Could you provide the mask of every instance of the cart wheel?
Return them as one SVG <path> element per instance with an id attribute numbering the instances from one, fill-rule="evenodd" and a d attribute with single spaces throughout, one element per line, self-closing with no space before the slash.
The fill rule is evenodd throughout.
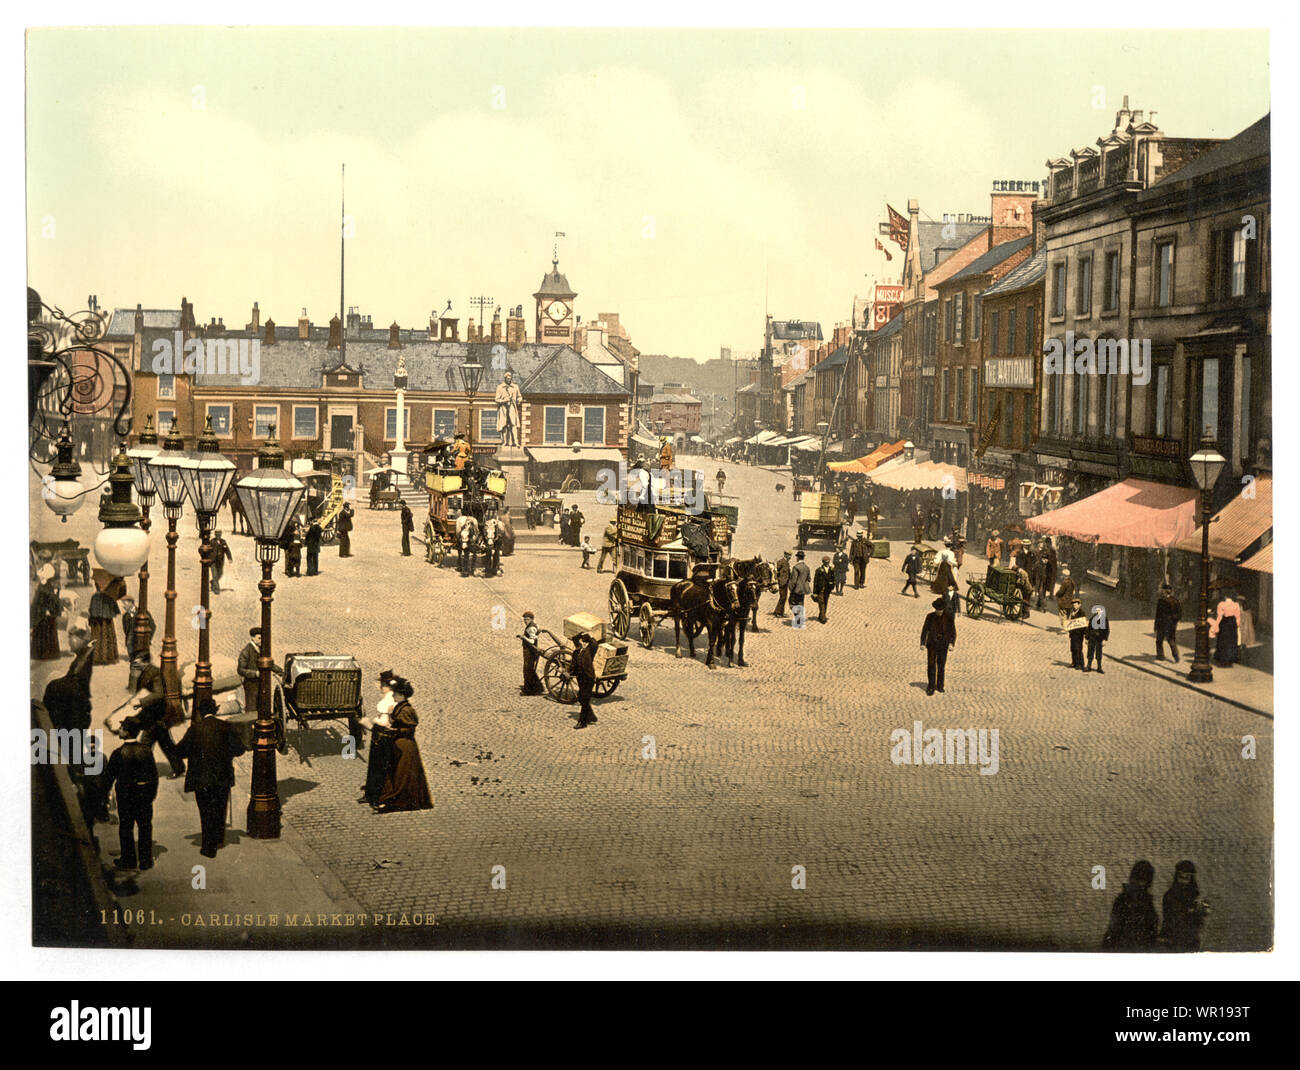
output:
<path id="1" fill-rule="evenodd" d="M 1004 614 L 1007 619 L 1015 621 L 1021 619 L 1024 613 L 1025 606 L 1022 593 L 1017 587 L 1009 596 L 1004 606 Z"/>
<path id="2" fill-rule="evenodd" d="M 275 738 L 277 751 L 284 756 L 288 754 L 288 743 L 285 724 L 285 718 L 283 692 L 279 686 L 273 686 L 272 703 L 272 715 L 275 725 Z"/>
<path id="3" fill-rule="evenodd" d="M 616 578 L 611 584 L 609 591 L 609 601 L 610 623 L 615 635 L 621 639 L 626 638 L 630 629 L 631 617 L 631 604 L 627 589 L 623 582 Z"/>
<path id="4" fill-rule="evenodd" d="M 982 614 L 984 606 L 984 593 L 981 587 L 971 586 L 968 592 L 967 598 L 966 613 L 968 617 L 975 619 L 979 618 Z"/>
<path id="5" fill-rule="evenodd" d="M 577 698 L 577 683 L 571 672 L 571 662 L 569 652 L 562 648 L 553 648 L 544 655 L 543 680 L 548 692 L 556 701 L 566 704 L 574 703 Z"/>
<path id="6" fill-rule="evenodd" d="M 612 694 L 617 688 L 620 681 L 618 678 L 596 680 L 593 690 L 594 696 L 601 697 L 606 697 Z"/>
<path id="7" fill-rule="evenodd" d="M 654 646 L 655 624 L 654 614 L 648 601 L 642 603 L 639 610 L 640 640 L 642 646 L 646 649 L 650 649 Z"/>

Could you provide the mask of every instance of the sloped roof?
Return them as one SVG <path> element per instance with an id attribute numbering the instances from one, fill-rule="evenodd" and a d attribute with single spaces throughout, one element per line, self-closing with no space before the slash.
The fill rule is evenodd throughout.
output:
<path id="1" fill-rule="evenodd" d="M 874 332 L 869 336 L 877 340 L 887 337 L 890 337 L 902 330 L 904 314 L 900 311 L 885 326 Z"/>
<path id="2" fill-rule="evenodd" d="M 985 232 L 989 225 L 985 223 L 945 223 L 941 221 L 920 221 L 918 225 L 918 235 L 922 271 L 929 271 L 967 244 L 975 237 Z M 950 228 L 948 236 L 944 235 L 945 228 Z"/>
<path id="3" fill-rule="evenodd" d="M 538 297 L 545 296 L 560 297 L 573 297 L 577 294 L 571 287 L 567 279 L 558 269 L 558 261 L 553 261 L 553 268 L 552 272 L 545 274 L 539 289 L 533 296 Z"/>
<path id="4" fill-rule="evenodd" d="M 622 396 L 628 392 L 568 346 L 527 344 L 505 354 L 505 367 L 494 367 L 491 344 L 483 343 L 417 341 L 404 344 L 401 349 L 389 349 L 386 342 L 348 340 L 347 361 L 350 367 L 363 370 L 363 389 L 391 392 L 399 354 L 405 356 L 409 392 L 462 392 L 458 368 L 471 354 L 485 369 L 479 395 L 491 394 L 509 370 L 524 395 L 571 394 Z M 267 390 L 320 390 L 323 371 L 336 368 L 340 352 L 315 339 L 303 341 L 296 338 L 261 347 L 260 388 Z M 238 375 L 218 375 L 201 372 L 194 377 L 199 388 L 243 386 Z"/>
<path id="5" fill-rule="evenodd" d="M 841 344 L 833 353 L 813 367 L 812 371 L 819 374 L 830 369 L 843 366 L 847 362 L 848 356 L 848 347 Z"/>
<path id="6" fill-rule="evenodd" d="M 142 309 L 144 328 L 171 330 L 180 329 L 180 310 L 164 309 Z M 134 335 L 134 320 L 136 309 L 115 308 L 111 316 L 106 336 L 113 337 L 128 337 Z"/>
<path id="7" fill-rule="evenodd" d="M 983 298 L 1016 292 L 1041 283 L 1045 280 L 1047 255 L 1045 246 L 1036 251 L 1033 255 L 989 288 L 980 293 Z"/>
<path id="8" fill-rule="evenodd" d="M 1148 189 L 1139 194 L 1139 201 L 1157 197 L 1167 192 L 1170 186 L 1199 178 L 1219 170 L 1223 170 L 1252 159 L 1271 156 L 1271 112 L 1234 137 L 1205 150 L 1183 167 L 1167 175 Z"/>
<path id="9" fill-rule="evenodd" d="M 1010 257 L 1020 252 L 1032 244 L 1032 235 L 1027 235 L 1021 238 L 998 244 L 940 284 L 942 286 L 991 271 Z"/>
<path id="10" fill-rule="evenodd" d="M 774 319 L 771 326 L 773 339 L 782 341 L 811 339 L 821 341 L 823 337 L 820 323 L 816 321 L 786 320 L 779 321 Z"/>

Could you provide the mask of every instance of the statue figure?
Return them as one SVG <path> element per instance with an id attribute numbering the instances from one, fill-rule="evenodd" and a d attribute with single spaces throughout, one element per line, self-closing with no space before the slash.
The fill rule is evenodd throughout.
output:
<path id="1" fill-rule="evenodd" d="M 502 437 L 503 444 L 509 446 L 520 446 L 522 395 L 519 387 L 513 383 L 512 373 L 506 370 L 502 383 L 498 385 L 495 394 L 495 401 L 497 409 L 497 428 Z"/>

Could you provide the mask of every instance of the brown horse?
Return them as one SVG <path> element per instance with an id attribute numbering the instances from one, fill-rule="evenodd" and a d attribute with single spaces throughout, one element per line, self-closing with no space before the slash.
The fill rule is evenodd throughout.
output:
<path id="1" fill-rule="evenodd" d="M 739 600 L 736 581 L 710 579 L 706 574 L 699 574 L 694 578 L 678 582 L 670 591 L 670 613 L 674 620 L 676 657 L 681 657 L 680 641 L 682 630 L 686 631 L 690 657 L 695 659 L 694 639 L 702 630 L 707 630 L 708 640 L 706 662 L 707 668 L 714 668 L 715 652 L 720 651 L 726 614 Z"/>
<path id="2" fill-rule="evenodd" d="M 748 667 L 744 657 L 744 640 L 747 623 L 752 617 L 754 630 L 758 632 L 757 617 L 759 598 L 762 590 L 776 591 L 774 574 L 770 565 L 762 560 L 761 555 L 748 560 L 733 562 L 731 567 L 736 589 L 736 597 L 734 603 L 724 616 L 721 639 L 725 646 L 728 663 L 735 665 L 742 668 Z M 720 646 L 718 653 L 723 653 Z"/>
<path id="3" fill-rule="evenodd" d="M 229 505 L 232 516 L 232 524 L 231 529 L 233 534 L 251 534 L 251 529 L 242 502 L 236 491 L 233 482 L 222 505 Z"/>

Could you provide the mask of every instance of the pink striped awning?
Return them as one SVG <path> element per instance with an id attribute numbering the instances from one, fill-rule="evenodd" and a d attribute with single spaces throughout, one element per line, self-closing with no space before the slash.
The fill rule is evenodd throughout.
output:
<path id="1" fill-rule="evenodd" d="M 1026 520 L 1025 525 L 1028 530 L 1043 534 L 1066 536 L 1084 542 L 1133 547 L 1171 549 L 1195 530 L 1199 492 L 1195 489 L 1168 485 L 1130 478 L 1077 502 Z"/>

